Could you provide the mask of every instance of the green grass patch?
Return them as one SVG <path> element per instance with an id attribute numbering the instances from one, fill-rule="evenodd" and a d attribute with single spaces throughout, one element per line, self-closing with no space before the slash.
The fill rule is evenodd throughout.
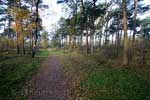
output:
<path id="1" fill-rule="evenodd" d="M 49 50 L 47 49 L 42 49 L 38 50 L 38 52 L 36 53 L 36 57 L 48 57 L 49 55 Z"/>
<path id="2" fill-rule="evenodd" d="M 52 48 L 50 49 L 48 49 L 50 57 L 51 56 L 53 55 L 58 56 L 71 56 L 76 54 L 76 52 L 70 52 L 69 50 L 65 50 Z"/>
<path id="3" fill-rule="evenodd" d="M 82 81 L 81 82 L 81 87 L 85 89 L 85 93 L 88 94 L 87 97 L 88 98 L 91 100 L 147 100 L 150 95 L 150 86 L 149 82 L 145 80 L 140 78 L 133 72 L 129 70 L 121 69 L 120 70 L 111 68 L 101 68 L 95 69 L 93 70 L 89 68 L 89 69 L 93 71 L 90 71 L 88 72 L 86 78 Z M 95 66 L 90 66 L 93 67 Z"/>
<path id="4" fill-rule="evenodd" d="M 24 99 L 19 99 L 23 94 L 20 93 L 23 91 L 22 89 L 25 85 L 27 81 L 29 81 L 32 77 L 33 74 L 35 74 L 40 66 L 41 61 L 45 60 L 44 59 L 43 57 L 47 57 L 48 56 L 47 51 L 41 50 L 43 51 L 38 52 L 38 56 L 34 57 L 36 58 L 31 58 L 31 56 L 29 55 L 19 55 L 15 54 L 5 55 L 7 59 L 4 59 L 0 61 L 0 100 L 22 100 Z M 23 96 L 22 98 L 24 98 Z"/>
<path id="5" fill-rule="evenodd" d="M 72 53 L 67 50 L 55 49 L 56 48 L 52 48 L 48 49 L 39 49 L 37 53 L 36 52 L 36 57 L 46 57 L 54 55 L 57 56 L 70 55 L 72 55 Z"/>
<path id="6" fill-rule="evenodd" d="M 69 73 L 68 75 L 72 75 L 70 73 L 73 73 L 72 77 L 78 77 L 80 78 L 79 87 L 76 86 L 72 91 L 74 92 L 72 93 L 71 94 L 76 97 L 72 97 L 74 98 L 79 97 L 83 98 L 83 100 L 149 100 L 150 98 L 150 80 L 144 78 L 144 76 L 138 74 L 141 74 L 137 72 L 136 71 L 136 70 L 132 68 L 115 67 L 109 66 L 110 64 L 114 62 L 109 61 L 107 65 L 107 61 L 110 59 L 105 59 L 101 57 L 97 57 L 100 55 L 89 55 L 87 56 L 81 57 L 79 56 L 73 57 L 66 56 L 64 59 L 63 63 L 64 67 L 64 71 L 67 73 Z M 148 76 L 150 73 L 144 73 Z M 73 80 L 73 82 L 76 81 L 78 80 Z M 98 59 L 101 58 L 103 59 Z"/>

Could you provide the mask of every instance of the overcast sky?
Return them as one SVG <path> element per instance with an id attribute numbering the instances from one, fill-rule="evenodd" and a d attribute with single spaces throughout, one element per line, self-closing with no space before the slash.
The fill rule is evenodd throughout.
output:
<path id="1" fill-rule="evenodd" d="M 44 4 L 48 5 L 49 7 L 49 9 L 44 9 L 46 10 L 42 9 L 44 10 L 40 10 L 40 14 L 42 18 L 42 22 L 45 29 L 50 32 L 54 26 L 55 25 L 56 25 L 60 18 L 61 17 L 65 15 L 63 11 L 62 6 L 61 4 L 57 4 L 57 0 L 43 0 Z"/>

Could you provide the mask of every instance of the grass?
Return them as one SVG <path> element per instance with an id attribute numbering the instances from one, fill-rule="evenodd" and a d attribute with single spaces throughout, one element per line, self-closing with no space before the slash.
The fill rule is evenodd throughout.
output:
<path id="1" fill-rule="evenodd" d="M 76 55 L 76 52 L 70 52 L 69 50 L 65 50 L 52 48 L 47 51 L 49 51 L 49 55 L 52 56 L 52 55 L 59 56 L 69 56 Z"/>
<path id="2" fill-rule="evenodd" d="M 24 97 L 20 98 L 20 94 L 23 86 L 24 86 L 26 81 L 30 80 L 33 74 L 38 70 L 40 63 L 42 59 L 47 57 L 50 55 L 55 55 L 59 56 L 62 60 L 63 67 L 64 71 L 69 77 L 72 76 L 71 80 L 72 84 L 71 93 L 70 93 L 72 100 L 80 99 L 85 100 L 150 100 L 150 78 L 149 80 L 150 75 L 149 71 L 143 72 L 141 71 L 144 71 L 144 66 L 141 68 L 137 70 L 137 68 L 132 66 L 124 68 L 125 67 L 120 67 L 116 65 L 116 67 L 114 67 L 114 62 L 116 61 L 111 60 L 100 54 L 86 55 L 81 55 L 75 52 L 72 53 L 66 50 L 56 50 L 54 49 L 46 50 L 43 49 L 39 51 L 34 59 L 28 56 L 19 55 L 11 54 L 6 54 L 5 58 L 0 60 L 0 100 L 25 100 L 25 98 Z M 150 71 L 150 68 L 145 69 Z"/>
<path id="3" fill-rule="evenodd" d="M 84 93 L 88 94 L 87 97 L 88 98 L 91 100 L 147 100 L 150 95 L 150 89 L 149 82 L 148 82 L 145 80 L 138 77 L 135 72 L 133 72 L 127 69 L 118 69 L 108 68 L 100 67 L 102 68 L 93 69 L 95 70 L 88 68 L 93 71 L 87 72 L 86 78 L 82 81 L 81 82 L 81 87 L 85 89 L 85 91 Z"/>
<path id="4" fill-rule="evenodd" d="M 68 76 L 72 75 L 72 77 L 78 77 L 78 79 L 79 80 L 76 80 L 77 78 L 73 78 L 72 83 L 79 84 L 74 86 L 73 86 L 71 95 L 72 95 L 73 100 L 77 98 L 81 98 L 84 100 L 150 100 L 150 79 L 145 79 L 144 75 L 145 76 L 149 76 L 150 74 L 150 73 L 144 73 L 143 77 L 140 73 L 136 71 L 135 67 L 125 67 L 127 68 L 121 67 L 115 67 L 111 65 L 114 62 L 104 58 L 99 55 L 93 54 L 95 55 L 81 56 L 77 55 L 72 57 L 66 56 L 63 59 L 64 70 Z M 79 82 L 75 82 L 75 81 L 77 81 Z"/>
<path id="5" fill-rule="evenodd" d="M 48 57 L 49 55 L 49 50 L 47 49 L 42 49 L 38 50 L 38 51 L 36 55 L 36 57 Z"/>
<path id="6" fill-rule="evenodd" d="M 38 69 L 40 65 L 41 61 L 43 61 L 43 57 L 47 57 L 48 55 L 46 50 L 41 50 L 40 53 L 38 52 L 36 57 L 35 58 L 31 58 L 31 56 L 27 55 L 18 55 L 14 53 L 12 54 L 7 54 L 3 56 L 6 59 L 1 59 L 0 64 L 0 100 L 25 100 L 23 99 L 19 99 L 22 95 L 21 93 L 22 89 L 25 85 L 27 81 L 31 79 L 33 74 L 35 74 Z"/>
<path id="7" fill-rule="evenodd" d="M 36 57 L 46 57 L 54 55 L 57 56 L 70 55 L 72 55 L 72 53 L 71 53 L 67 50 L 62 50 L 56 49 L 50 48 L 52 49 L 42 49 L 38 50 L 37 55 L 36 53 Z"/>

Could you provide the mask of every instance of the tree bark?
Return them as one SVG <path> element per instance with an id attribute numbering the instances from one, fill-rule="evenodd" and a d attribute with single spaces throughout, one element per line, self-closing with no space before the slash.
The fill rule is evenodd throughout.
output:
<path id="1" fill-rule="evenodd" d="M 26 54 L 25 49 L 25 41 L 23 36 L 23 54 L 25 55 Z"/>
<path id="2" fill-rule="evenodd" d="M 72 43 L 71 42 L 72 37 L 73 36 L 69 35 L 69 50 L 71 50 Z"/>
<path id="3" fill-rule="evenodd" d="M 81 32 L 80 39 L 80 50 L 82 50 L 83 38 L 82 34 Z"/>
<path id="4" fill-rule="evenodd" d="M 104 41 L 105 45 L 106 48 L 107 44 L 108 40 L 107 42 L 108 36 L 107 31 L 108 25 L 108 21 L 106 22 L 105 31 L 105 43 Z"/>
<path id="5" fill-rule="evenodd" d="M 95 28 L 94 24 L 96 16 L 96 9 L 95 11 L 96 7 L 95 9 L 96 5 L 96 1 L 98 0 L 93 0 L 93 6 L 94 4 L 93 8 L 94 14 L 91 21 L 92 21 L 91 24 L 92 22 L 93 29 L 91 31 L 91 39 L 90 37 L 91 44 L 90 42 L 91 46 L 91 53 L 95 52 L 94 51 L 94 38 Z"/>
<path id="6" fill-rule="evenodd" d="M 35 22 L 36 24 L 35 35 L 35 39 L 34 46 L 32 48 L 32 58 L 36 57 L 35 56 L 36 50 L 37 41 L 38 37 L 38 28 L 39 14 L 39 6 L 38 8 L 40 1 L 41 0 L 37 0 L 36 5 L 35 3 L 36 9 L 36 18 Z"/>
<path id="7" fill-rule="evenodd" d="M 89 43 L 88 42 L 88 29 L 86 29 L 86 54 L 88 54 Z"/>
<path id="8" fill-rule="evenodd" d="M 123 45 L 124 49 L 123 54 L 123 65 L 128 65 L 128 40 L 127 27 L 127 18 L 126 5 L 126 0 L 123 0 L 123 23 L 124 37 L 124 41 Z"/>
<path id="9" fill-rule="evenodd" d="M 18 23 L 16 22 L 15 26 L 16 24 L 16 32 L 17 44 L 16 43 L 17 50 L 17 54 L 21 53 L 20 52 L 19 41 L 19 32 L 17 26 L 18 28 Z"/>
<path id="10" fill-rule="evenodd" d="M 67 50 L 68 47 L 68 39 L 66 34 L 65 39 L 65 44 Z"/>
<path id="11" fill-rule="evenodd" d="M 132 45 L 135 41 L 136 29 L 136 22 L 137 12 L 138 0 L 134 0 L 134 23 L 133 28 L 134 28 L 133 32 Z"/>
<path id="12" fill-rule="evenodd" d="M 91 29 L 90 41 L 90 45 L 91 53 L 95 52 L 94 51 L 94 30 L 92 31 Z"/>

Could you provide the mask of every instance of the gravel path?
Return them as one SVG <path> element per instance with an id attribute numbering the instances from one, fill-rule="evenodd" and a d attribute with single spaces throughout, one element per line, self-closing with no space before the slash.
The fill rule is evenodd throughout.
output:
<path id="1" fill-rule="evenodd" d="M 55 56 L 52 56 L 47 59 L 47 60 L 43 62 L 42 66 L 38 73 L 33 77 L 32 84 L 33 89 L 32 92 L 29 97 L 29 100 L 69 100 L 68 98 L 69 96 L 68 97 L 69 90 L 68 92 L 69 86 L 69 80 L 64 74 L 62 70 L 62 69 L 59 58 Z"/>

